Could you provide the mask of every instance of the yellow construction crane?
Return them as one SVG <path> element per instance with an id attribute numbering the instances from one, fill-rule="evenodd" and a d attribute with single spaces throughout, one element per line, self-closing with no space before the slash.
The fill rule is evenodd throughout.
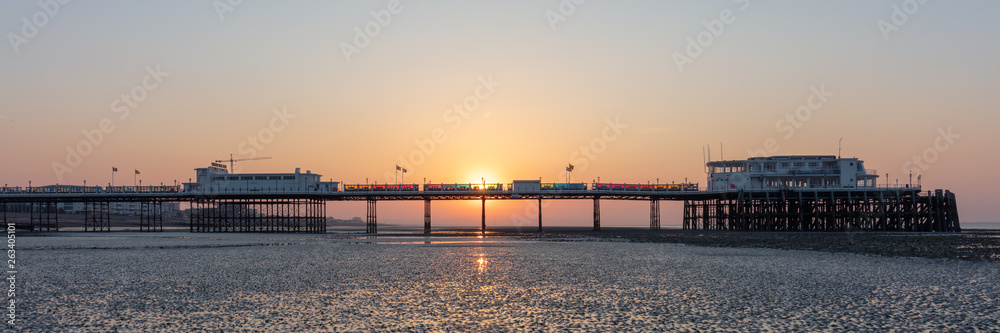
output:
<path id="1" fill-rule="evenodd" d="M 219 163 L 230 162 L 230 167 L 229 171 L 230 173 L 234 172 L 234 162 L 241 161 L 261 160 L 266 159 L 271 159 L 271 157 L 246 158 L 242 159 L 235 159 L 233 158 L 233 154 L 230 154 L 230 159 L 226 160 L 217 160 L 214 162 Z"/>

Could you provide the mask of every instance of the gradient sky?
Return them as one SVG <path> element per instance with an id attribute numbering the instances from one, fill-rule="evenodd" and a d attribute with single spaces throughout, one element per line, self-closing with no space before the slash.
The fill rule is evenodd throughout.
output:
<path id="1" fill-rule="evenodd" d="M 704 181 L 702 146 L 711 143 L 713 158 L 742 159 L 767 146 L 770 154 L 835 154 L 843 137 L 843 155 L 859 157 L 891 182 L 907 183 L 909 170 L 921 175 L 924 189 L 947 188 L 957 193 L 963 222 L 999 221 L 1000 212 L 997 91 L 1000 74 L 1000 1 L 929 1 L 916 7 L 912 1 L 587 1 L 577 5 L 570 1 L 401 1 L 387 20 L 392 1 L 243 1 L 232 7 L 222 1 L 74 1 L 56 6 L 30 1 L 0 2 L 0 29 L 6 38 L 0 49 L 0 183 L 15 186 L 50 184 L 108 184 L 112 166 L 117 167 L 116 184 L 131 184 L 135 168 L 145 184 L 171 183 L 194 177 L 193 169 L 229 156 L 268 156 L 274 159 L 240 163 L 244 172 L 289 172 L 298 166 L 345 183 L 386 182 L 396 164 L 410 165 L 405 182 L 508 182 L 516 178 L 562 181 L 566 164 L 575 161 L 574 181 L 660 182 Z M 434 202 L 434 225 L 478 225 L 479 202 Z M 531 201 L 488 202 L 488 224 L 535 224 Z M 603 225 L 647 225 L 647 202 L 603 202 Z M 565 201 L 546 207 L 545 224 L 589 225 L 591 201 Z M 380 222 L 418 225 L 422 220 L 422 203 L 380 203 Z M 364 215 L 364 203 L 331 203 L 329 215 L 340 218 Z M 680 224 L 680 203 L 664 203 L 665 224 Z M 814 111 L 795 113 L 820 89 L 827 91 L 824 103 L 813 97 Z M 107 130 L 98 144 L 84 144 L 104 119 Z M 121 95 L 144 97 L 131 108 Z M 679 70 L 677 54 L 692 59 Z M 295 117 L 276 120 L 275 109 Z M 360 50 L 345 57 L 344 44 Z M 374 36 L 357 37 L 367 26 Z M 82 155 L 67 161 L 68 149 Z M 618 131 L 604 129 L 617 120 Z"/>

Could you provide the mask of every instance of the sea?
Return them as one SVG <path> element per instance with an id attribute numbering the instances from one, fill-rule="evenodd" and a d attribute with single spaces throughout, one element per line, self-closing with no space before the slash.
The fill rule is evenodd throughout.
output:
<path id="1" fill-rule="evenodd" d="M 1000 230 L 1000 222 L 962 222 L 960 226 L 964 229 L 983 229 Z"/>

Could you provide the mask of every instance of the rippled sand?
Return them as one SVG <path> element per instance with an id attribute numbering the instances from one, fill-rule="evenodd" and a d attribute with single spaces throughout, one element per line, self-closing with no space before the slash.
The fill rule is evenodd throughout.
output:
<path id="1" fill-rule="evenodd" d="M 357 237 L 341 235 L 200 234 L 168 232 L 155 234 L 125 233 L 98 234 L 60 233 L 50 237 L 20 237 L 19 320 L 16 329 L 26 331 L 292 331 L 310 330 L 351 331 L 504 331 L 509 330 L 548 331 L 768 331 L 1000 331 L 1000 264 L 917 258 L 896 258 L 786 250 L 700 247 L 670 244 L 610 242 L 576 238 L 565 241 L 462 237 Z"/>

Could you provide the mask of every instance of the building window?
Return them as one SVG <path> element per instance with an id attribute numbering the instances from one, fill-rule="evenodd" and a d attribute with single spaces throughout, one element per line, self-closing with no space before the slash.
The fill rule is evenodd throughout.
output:
<path id="1" fill-rule="evenodd" d="M 254 179 L 257 180 L 267 180 L 267 177 L 265 176 L 255 176 Z"/>
<path id="2" fill-rule="evenodd" d="M 268 179 L 271 180 L 279 180 L 283 177 L 279 176 L 269 176 Z"/>
<path id="3" fill-rule="evenodd" d="M 283 180 L 295 180 L 295 176 L 293 175 L 287 175 L 289 176 L 284 176 Z"/>
<path id="4" fill-rule="evenodd" d="M 241 180 L 253 180 L 253 177 L 251 176 L 243 176 L 242 175 Z"/>
<path id="5" fill-rule="evenodd" d="M 237 176 L 230 176 L 229 175 L 228 180 L 239 180 L 239 177 Z"/>
<path id="6" fill-rule="evenodd" d="M 789 163 L 787 162 L 782 162 L 781 164 L 781 168 L 784 169 L 788 169 L 789 167 Z"/>
<path id="7" fill-rule="evenodd" d="M 817 168 L 818 166 L 818 162 L 810 162 L 809 165 L 810 168 Z"/>
<path id="8" fill-rule="evenodd" d="M 804 162 L 795 162 L 794 164 L 794 168 L 797 169 L 799 169 L 804 168 L 805 164 Z"/>

